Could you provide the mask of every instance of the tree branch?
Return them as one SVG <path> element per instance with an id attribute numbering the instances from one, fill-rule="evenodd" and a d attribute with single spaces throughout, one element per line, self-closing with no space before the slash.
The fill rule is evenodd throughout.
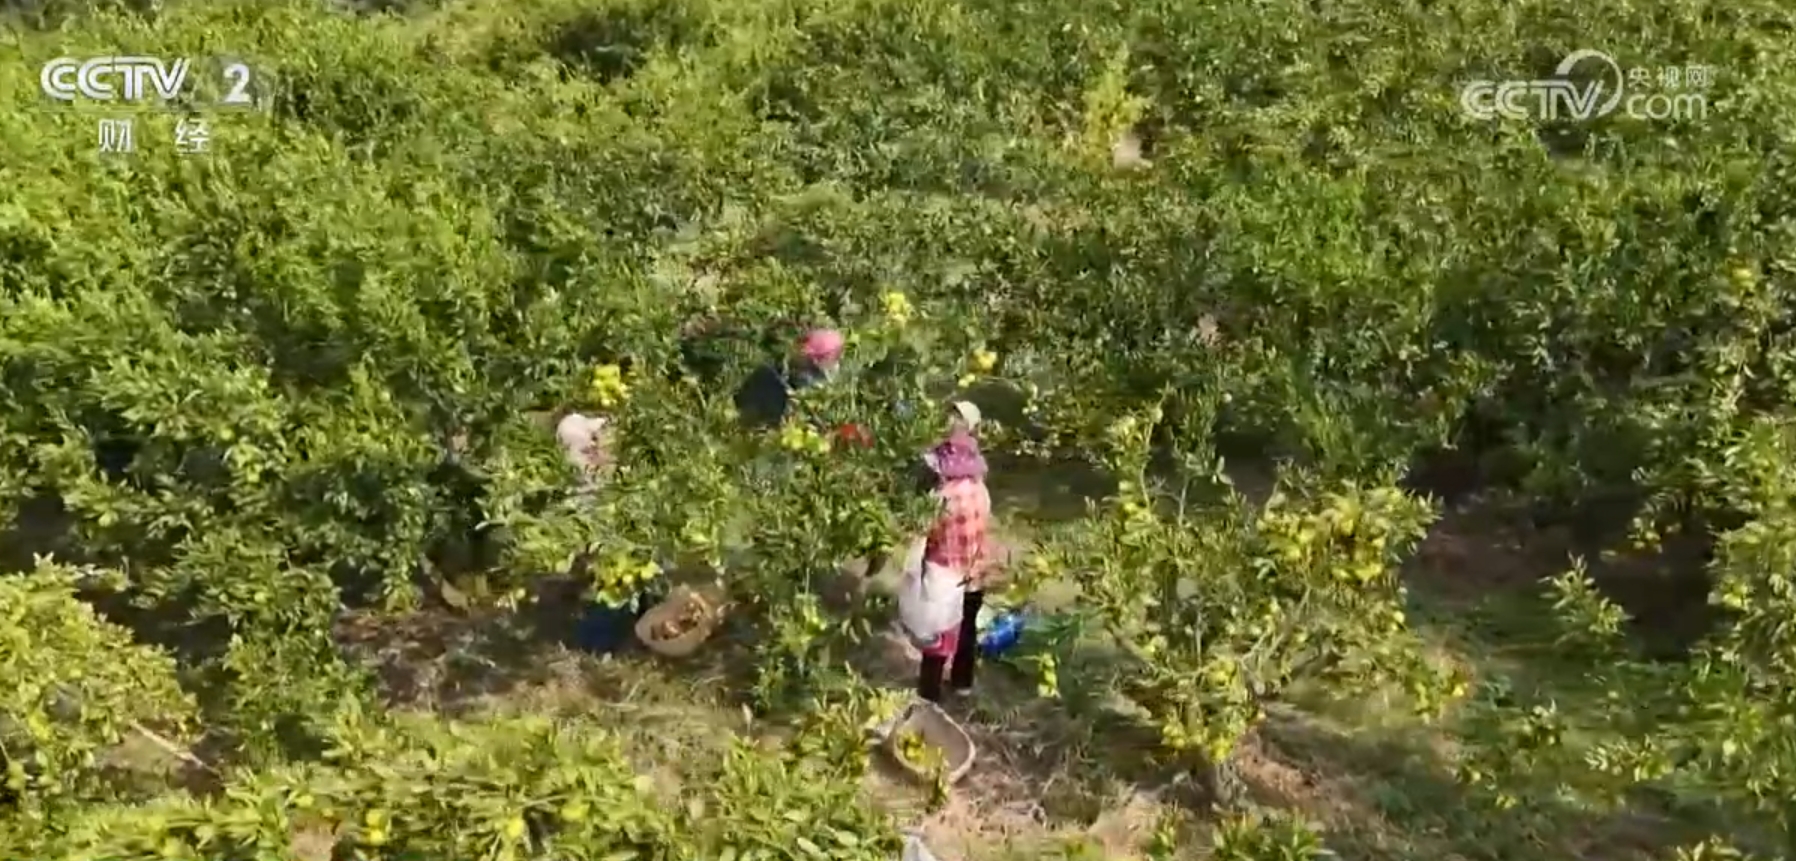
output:
<path id="1" fill-rule="evenodd" d="M 132 721 L 129 726 L 144 738 L 176 758 L 213 774 L 219 774 L 214 767 L 202 760 L 188 749 L 180 746 L 144 726 L 140 722 Z"/>

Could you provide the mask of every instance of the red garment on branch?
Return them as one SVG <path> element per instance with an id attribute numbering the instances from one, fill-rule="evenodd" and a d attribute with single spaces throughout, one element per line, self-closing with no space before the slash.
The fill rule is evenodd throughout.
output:
<path id="1" fill-rule="evenodd" d="M 871 448 L 874 442 L 870 431 L 857 423 L 844 423 L 836 429 L 836 436 L 844 443 L 862 448 Z"/>

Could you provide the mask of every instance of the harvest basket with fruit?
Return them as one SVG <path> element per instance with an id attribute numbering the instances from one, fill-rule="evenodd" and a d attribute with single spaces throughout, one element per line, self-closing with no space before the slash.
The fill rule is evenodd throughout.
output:
<path id="1" fill-rule="evenodd" d="M 721 596 L 682 586 L 676 589 L 668 598 L 645 613 L 637 623 L 637 637 L 651 650 L 668 657 L 683 657 L 691 654 L 708 639 L 721 621 L 723 613 Z"/>
<path id="2" fill-rule="evenodd" d="M 974 759 L 975 749 L 968 733 L 933 703 L 919 702 L 909 707 L 896 723 L 888 740 L 889 750 L 900 766 L 921 783 L 950 785 L 958 781 L 969 771 Z"/>

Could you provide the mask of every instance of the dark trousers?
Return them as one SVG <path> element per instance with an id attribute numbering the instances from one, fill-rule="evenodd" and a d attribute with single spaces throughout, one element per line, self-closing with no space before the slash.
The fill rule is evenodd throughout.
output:
<path id="1" fill-rule="evenodd" d="M 957 691 L 969 691 L 973 685 L 978 649 L 978 615 L 983 605 L 983 591 L 967 591 L 963 599 L 963 614 L 951 667 L 946 657 L 925 654 L 922 658 L 917 692 L 922 699 L 932 702 L 939 702 L 943 694 L 944 674 L 948 683 Z"/>

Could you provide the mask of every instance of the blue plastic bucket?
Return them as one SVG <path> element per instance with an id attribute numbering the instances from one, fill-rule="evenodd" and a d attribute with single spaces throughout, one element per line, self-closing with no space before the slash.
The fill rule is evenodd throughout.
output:
<path id="1" fill-rule="evenodd" d="M 632 639 L 635 622 L 659 599 L 653 596 L 644 595 L 622 606 L 587 602 L 583 608 L 574 633 L 574 643 L 579 649 L 597 654 L 606 654 L 615 652 Z"/>

